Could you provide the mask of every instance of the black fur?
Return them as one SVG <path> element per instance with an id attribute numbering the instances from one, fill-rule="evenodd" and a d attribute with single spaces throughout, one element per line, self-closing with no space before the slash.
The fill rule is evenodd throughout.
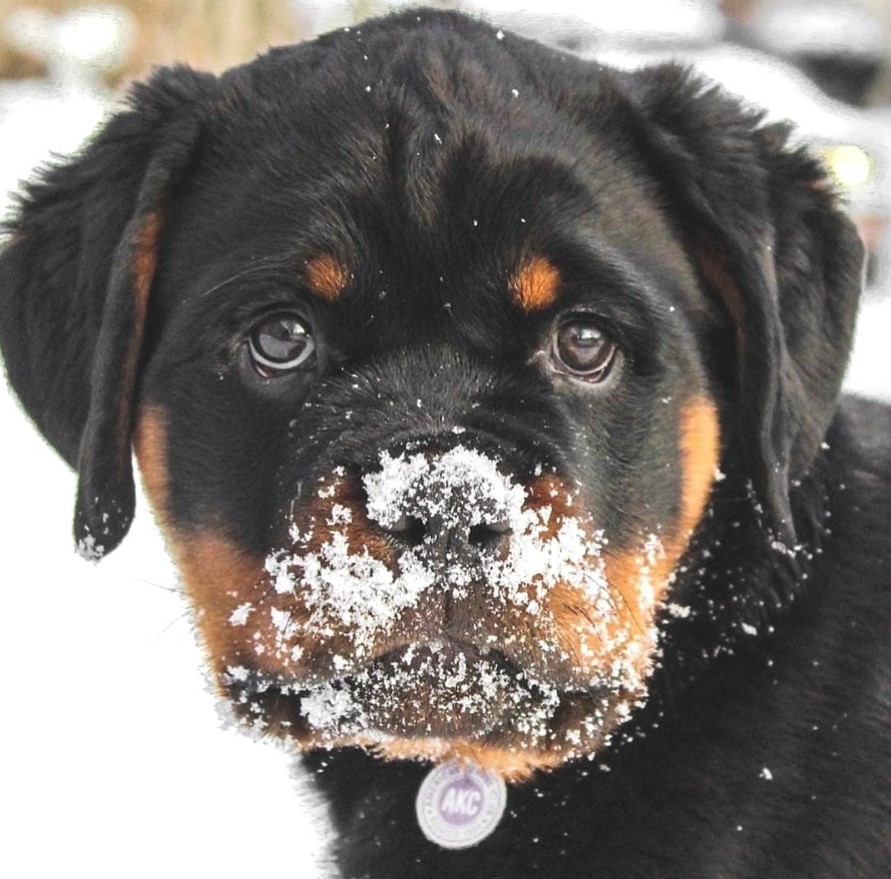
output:
<path id="1" fill-rule="evenodd" d="M 678 443 L 669 401 L 695 388 L 717 401 L 722 429 L 721 479 L 672 584 L 672 600 L 692 609 L 688 617 L 663 620 L 662 659 L 651 680 L 649 701 L 601 753 L 510 788 L 507 815 L 493 836 L 467 852 L 446 852 L 423 840 L 413 816 L 414 798 L 426 766 L 383 762 L 358 751 L 314 752 L 305 758 L 338 826 L 338 858 L 346 877 L 703 877 L 877 877 L 891 874 L 891 672 L 887 636 L 891 622 L 891 412 L 878 404 L 838 399 L 859 293 L 862 250 L 816 162 L 727 96 L 673 65 L 626 75 L 545 49 L 458 16 L 425 12 L 390 18 L 267 55 L 218 79 L 182 69 L 160 70 L 76 159 L 48 170 L 25 192 L 0 259 L 0 340 L 10 381 L 39 428 L 80 475 L 76 536 L 85 549 L 114 549 L 133 517 L 128 438 L 140 406 L 162 406 L 169 431 L 169 526 L 193 535 L 213 528 L 249 553 L 268 551 L 279 519 L 309 478 L 338 466 L 366 470 L 381 450 L 456 422 L 499 449 L 518 474 L 542 462 L 580 481 L 586 506 L 618 536 L 674 513 L 678 491 Z M 528 251 L 546 252 L 562 271 L 561 309 L 593 303 L 622 346 L 626 368 L 615 392 L 594 402 L 555 386 L 529 358 L 554 321 L 554 311 L 524 316 L 505 297 L 504 278 Z M 271 382 L 251 371 L 243 341 L 260 315 L 286 307 L 300 310 L 323 341 L 315 370 Z M 320 250 L 333 253 L 352 273 L 344 300 L 324 304 L 301 289 L 298 268 Z M 133 311 L 141 234 L 152 217 L 160 229 L 144 329 Z"/>

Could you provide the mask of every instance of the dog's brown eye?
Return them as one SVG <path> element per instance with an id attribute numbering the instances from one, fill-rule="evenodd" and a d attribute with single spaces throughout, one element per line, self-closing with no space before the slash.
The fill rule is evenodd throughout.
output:
<path id="1" fill-rule="evenodd" d="M 248 346 L 251 358 L 257 371 L 267 377 L 290 371 L 307 362 L 315 352 L 315 344 L 306 324 L 296 316 L 284 313 L 265 318 L 253 328 L 248 338 Z"/>
<path id="2" fill-rule="evenodd" d="M 603 380 L 608 373 L 615 357 L 617 346 L 593 321 L 576 319 L 564 323 L 559 326 L 553 338 L 551 353 L 551 361 L 554 368 L 561 372 L 594 382 Z"/>

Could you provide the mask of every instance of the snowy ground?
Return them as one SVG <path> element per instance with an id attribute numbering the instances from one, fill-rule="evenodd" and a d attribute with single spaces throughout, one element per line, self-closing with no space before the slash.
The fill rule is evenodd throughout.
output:
<path id="1" fill-rule="evenodd" d="M 287 756 L 273 747 L 255 743 L 221 726 L 215 699 L 209 692 L 183 599 L 151 518 L 142 505 L 132 532 L 120 549 L 96 567 L 81 561 L 72 553 L 70 531 L 75 478 L 30 427 L 0 380 L 0 424 L 4 433 L 0 461 L 0 532 L 5 560 L 0 667 L 6 668 L 4 721 L 0 730 L 0 809 L 4 815 L 0 875 L 19 877 L 172 877 L 212 876 L 221 879 L 258 875 L 314 879 L 326 831 L 319 809 L 301 783 L 290 778 Z M 27 95 L 0 90 L 0 192 L 8 190 L 50 147 L 69 149 L 102 108 L 88 101 L 64 104 L 33 91 Z M 864 309 L 849 386 L 891 400 L 891 347 L 887 343 L 891 321 L 891 298 L 872 297 Z"/>

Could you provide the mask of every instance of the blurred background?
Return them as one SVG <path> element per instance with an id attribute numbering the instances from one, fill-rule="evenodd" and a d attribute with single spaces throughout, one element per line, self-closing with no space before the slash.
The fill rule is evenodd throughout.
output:
<path id="1" fill-rule="evenodd" d="M 0 463 L 0 537 L 4 551 L 3 613 L 0 617 L 0 668 L 4 668 L 6 718 L 0 728 L 0 810 L 5 815 L 0 876 L 57 877 L 83 870 L 93 877 L 277 875 L 312 879 L 323 875 L 327 826 L 307 779 L 290 777 L 288 756 L 277 748 L 252 743 L 220 722 L 217 703 L 207 683 L 185 602 L 156 529 L 141 498 L 134 530 L 118 551 L 96 568 L 79 560 L 71 550 L 70 525 L 75 478 L 30 427 L 0 378 L 0 423 L 4 435 Z M 538 0 L 493 0 L 475 3 L 427 3 L 487 17 L 492 23 L 582 55 L 627 68 L 674 57 L 695 66 L 774 120 L 789 119 L 797 125 L 796 139 L 822 155 L 867 246 L 866 287 L 847 389 L 891 400 L 891 191 L 891 0 Z M 249 59 L 272 45 L 293 42 L 404 5 L 373 0 L 316 3 L 284 0 L 134 0 L 99 4 L 72 0 L 0 0 L 0 215 L 11 209 L 11 192 L 51 153 L 72 153 L 114 107 L 129 84 L 156 65 L 178 61 L 215 72 Z"/>

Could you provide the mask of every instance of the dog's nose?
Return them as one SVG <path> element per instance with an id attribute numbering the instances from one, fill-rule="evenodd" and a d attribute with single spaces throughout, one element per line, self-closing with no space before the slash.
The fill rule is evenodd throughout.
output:
<path id="1" fill-rule="evenodd" d="M 480 521 L 470 525 L 470 518 L 454 516 L 447 520 L 442 514 L 424 517 L 404 513 L 385 530 L 408 547 L 424 545 L 443 554 L 449 553 L 461 555 L 496 551 L 505 541 L 512 530 L 507 520 L 494 518 L 490 521 Z"/>
<path id="2" fill-rule="evenodd" d="M 499 471 L 497 461 L 481 452 L 459 446 L 439 454 L 421 453 L 394 458 L 386 454 L 381 456 L 381 469 L 363 477 L 369 517 L 405 548 L 419 549 L 430 559 L 438 559 L 448 562 L 474 562 L 489 554 L 497 554 L 506 547 L 525 496 L 523 489 Z"/>

